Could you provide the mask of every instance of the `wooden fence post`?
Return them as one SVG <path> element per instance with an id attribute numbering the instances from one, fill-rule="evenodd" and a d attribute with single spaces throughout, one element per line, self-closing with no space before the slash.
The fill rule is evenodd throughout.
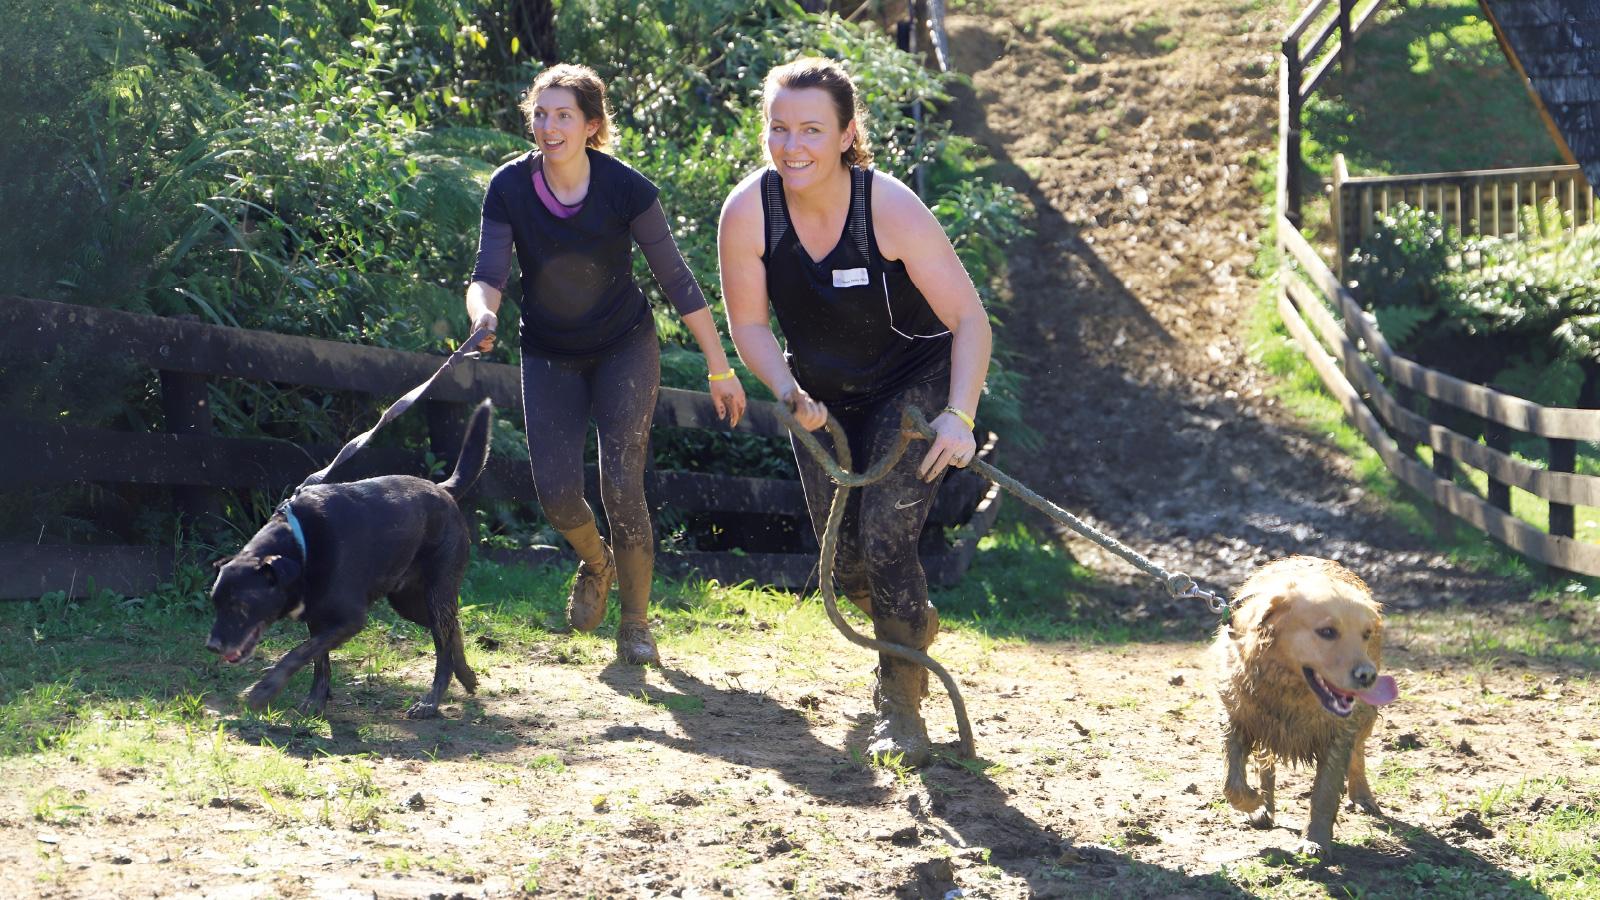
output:
<path id="1" fill-rule="evenodd" d="M 1280 75 L 1280 114 L 1279 133 L 1280 211 L 1297 229 L 1301 224 L 1301 109 L 1302 105 L 1301 86 L 1303 66 L 1299 54 L 1298 37 L 1285 39 L 1282 45 Z"/>
<path id="2" fill-rule="evenodd" d="M 1351 28 L 1351 14 L 1356 0 L 1339 0 L 1338 19 L 1338 27 L 1340 38 L 1340 45 L 1338 50 L 1340 71 L 1342 76 L 1349 77 L 1352 73 L 1353 47 L 1354 35 Z"/>
<path id="3" fill-rule="evenodd" d="M 1489 448 L 1509 455 L 1511 448 L 1510 429 L 1505 425 L 1490 419 L 1485 419 L 1485 443 Z M 1486 493 L 1488 502 L 1496 508 L 1504 512 L 1510 512 L 1510 485 L 1497 480 L 1489 473 Z"/>
<path id="4" fill-rule="evenodd" d="M 207 436 L 211 434 L 212 414 L 208 400 L 207 379 L 205 375 L 159 370 L 162 408 L 168 434 Z M 221 495 L 214 489 L 195 486 L 175 485 L 172 490 L 175 509 L 187 526 L 221 521 L 222 506 Z"/>
<path id="5" fill-rule="evenodd" d="M 1549 438 L 1549 468 L 1550 472 L 1573 473 L 1575 469 L 1577 441 L 1576 440 Z M 1561 504 L 1551 501 L 1549 505 L 1549 534 L 1555 536 L 1574 537 L 1574 507 L 1569 504 Z"/>
<path id="6" fill-rule="evenodd" d="M 1344 184 L 1348 177 L 1348 171 L 1343 153 L 1336 153 L 1333 160 L 1330 205 L 1330 216 L 1334 239 L 1335 258 L 1333 267 L 1341 285 L 1346 285 L 1345 270 L 1345 261 L 1351 249 L 1347 243 L 1344 203 Z"/>

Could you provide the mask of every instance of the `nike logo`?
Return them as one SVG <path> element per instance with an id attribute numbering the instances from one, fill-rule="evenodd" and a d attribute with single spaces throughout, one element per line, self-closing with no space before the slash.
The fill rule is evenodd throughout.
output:
<path id="1" fill-rule="evenodd" d="M 907 503 L 896 501 L 894 509 L 901 510 L 909 508 L 921 502 L 922 502 L 920 498 Z"/>

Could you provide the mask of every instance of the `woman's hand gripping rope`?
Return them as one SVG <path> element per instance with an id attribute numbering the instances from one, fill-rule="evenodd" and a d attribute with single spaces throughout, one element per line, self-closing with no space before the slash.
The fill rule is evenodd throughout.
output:
<path id="1" fill-rule="evenodd" d="M 839 486 L 834 495 L 821 543 L 819 578 L 826 615 L 848 641 L 864 648 L 898 657 L 923 667 L 936 675 L 944 685 L 954 710 L 959 734 L 959 756 L 964 759 L 976 759 L 975 742 L 963 700 L 955 680 L 938 662 L 924 652 L 900 645 L 866 637 L 853 629 L 839 612 L 832 577 L 840 527 L 850 489 L 879 481 L 903 456 L 911 440 L 921 435 L 910 429 L 912 409 L 903 412 L 901 433 L 897 444 L 868 470 L 858 475 L 849 471 L 853 464 L 847 439 L 840 424 L 831 415 L 827 416 L 826 425 L 838 452 L 837 461 L 821 445 L 809 429 L 803 428 L 786 403 L 778 403 L 778 411 L 782 421 Z"/>

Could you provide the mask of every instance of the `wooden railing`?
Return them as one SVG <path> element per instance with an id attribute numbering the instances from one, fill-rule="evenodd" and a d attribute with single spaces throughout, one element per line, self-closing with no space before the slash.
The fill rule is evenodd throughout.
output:
<path id="1" fill-rule="evenodd" d="M 1306 275 L 1312 288 L 1287 266 L 1280 274 L 1283 288 L 1278 300 L 1278 311 L 1330 392 L 1394 475 L 1444 510 L 1527 557 L 1564 570 L 1600 576 L 1600 546 L 1574 540 L 1574 505 L 1600 506 L 1600 478 L 1574 473 L 1577 441 L 1600 441 L 1600 410 L 1548 407 L 1455 378 L 1397 355 L 1349 291 L 1286 217 L 1277 221 L 1280 251 Z M 1438 424 L 1415 408 L 1424 397 L 1429 408 L 1443 403 L 1483 420 L 1486 443 Z M 1510 492 L 1515 487 L 1549 501 L 1549 532 L 1511 516 Z M 1511 455 L 1512 432 L 1544 438 L 1548 446 L 1548 468 L 1537 467 Z M 1454 483 L 1458 463 L 1478 469 L 1488 477 L 1484 498 Z M 1432 467 L 1422 464 L 1415 451 L 1419 443 L 1432 449 Z M 1374 360 L 1376 369 L 1365 360 L 1363 352 Z"/>
<path id="2" fill-rule="evenodd" d="M 1303 162 L 1301 146 L 1302 111 L 1304 103 L 1336 62 L 1348 74 L 1353 63 L 1351 50 L 1354 40 L 1372 21 L 1385 0 L 1316 0 L 1302 12 L 1283 37 L 1279 65 L 1279 85 L 1280 103 L 1278 169 L 1278 213 L 1298 225 L 1301 221 L 1300 208 Z"/>
<path id="3" fill-rule="evenodd" d="M 1410 175 L 1350 176 L 1343 153 L 1334 155 L 1330 214 L 1337 245 L 1337 267 L 1342 276 L 1344 261 L 1375 231 L 1377 214 L 1386 214 L 1400 202 L 1437 215 L 1444 224 L 1455 227 L 1462 235 L 1520 239 L 1521 232 L 1520 211 L 1527 206 L 1537 206 L 1553 200 L 1575 227 L 1595 222 L 1596 196 L 1577 165 L 1513 168 Z"/>
<path id="4" fill-rule="evenodd" d="M 215 435 L 206 398 L 209 378 L 237 378 L 375 395 L 385 402 L 434 373 L 440 357 L 14 297 L 0 300 L 0 349 L 12 363 L 39 364 L 41 378 L 55 377 L 42 367 L 53 358 L 131 362 L 159 372 L 166 433 L 116 431 L 0 410 L 0 468 L 14 482 L 44 486 L 89 482 L 169 486 L 178 509 L 195 514 L 213 508 L 217 488 L 286 490 L 331 459 L 337 448 Z M 775 531 L 802 536 L 786 553 L 702 552 L 659 556 L 664 570 L 693 571 L 727 582 L 749 581 L 789 588 L 815 585 L 815 552 L 798 481 L 651 469 L 647 489 L 653 510 L 667 506 L 681 513 L 800 520 Z M 55 590 L 83 591 L 87 584 L 133 593 L 147 590 L 170 574 L 172 553 L 148 547 L 102 547 L 36 543 L 0 543 L 0 597 L 31 597 Z M 944 586 L 959 580 L 998 510 L 998 489 L 974 473 L 958 471 L 950 476 L 932 508 L 922 548 L 930 582 Z M 481 362 L 457 366 L 436 382 L 421 407 L 434 456 L 454 459 L 466 406 L 488 396 L 502 415 L 520 419 L 520 380 L 515 366 Z M 654 421 L 658 428 L 723 429 L 707 394 L 662 388 Z M 473 497 L 536 501 L 526 455 L 492 459 Z M 390 473 L 424 474 L 425 452 L 376 447 L 363 450 L 334 473 L 339 481 Z M 772 403 L 754 402 L 738 431 L 780 438 L 786 434 Z M 964 526 L 965 537 L 949 548 L 942 537 L 945 526 Z M 544 559 L 550 554 L 511 552 L 501 558 Z M 996 445 L 992 435 L 980 453 L 993 460 Z M 247 534 L 260 523 L 235 522 Z"/>

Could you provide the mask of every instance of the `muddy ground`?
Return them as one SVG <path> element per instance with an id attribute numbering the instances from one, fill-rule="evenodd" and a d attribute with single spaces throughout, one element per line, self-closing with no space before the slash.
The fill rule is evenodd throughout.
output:
<path id="1" fill-rule="evenodd" d="M 249 743 L 266 736 L 331 786 L 319 814 L 314 798 L 292 804 L 151 764 L 102 768 L 17 762 L 0 805 L 0 871 L 39 896 L 290 897 L 614 896 L 1003 897 L 1245 896 L 1284 889 L 1281 862 L 1305 816 L 1306 774 L 1280 775 L 1280 828 L 1253 832 L 1220 800 L 1221 750 L 1207 676 L 1205 613 L 1163 602 L 1125 565 L 1066 535 L 1062 540 L 1109 584 L 1100 602 L 1181 620 L 1176 641 L 1113 645 L 1026 643 L 958 632 L 936 645 L 972 704 L 982 764 L 945 759 L 919 775 L 866 765 L 849 751 L 867 734 L 870 662 L 800 612 L 753 625 L 752 638 L 710 650 L 667 642 L 667 669 L 638 673 L 553 643 L 486 670 L 483 698 L 447 706 L 447 721 L 417 725 L 398 717 L 399 694 L 425 680 L 424 656 L 342 694 L 316 731 L 288 725 L 232 726 Z M 1527 585 L 1457 567 L 1385 515 L 1352 479 L 1350 460 L 1277 408 L 1243 334 L 1260 287 L 1249 273 L 1265 224 L 1257 161 L 1271 149 L 1276 93 L 1271 57 L 1283 25 L 1276 5 L 1197 0 L 1041 4 L 993 0 L 949 20 L 957 63 L 973 80 L 951 104 L 961 130 L 986 146 L 1036 207 L 1035 236 L 1013 249 L 1007 339 L 1031 381 L 1030 406 L 1047 451 L 1007 458 L 1014 474 L 1166 565 L 1227 590 L 1259 562 L 1295 551 L 1343 559 L 1395 609 L 1388 662 L 1405 695 L 1385 712 L 1370 749 L 1383 818 L 1344 813 L 1330 865 L 1292 868 L 1298 895 L 1429 893 L 1447 882 L 1509 892 L 1528 862 L 1507 849 L 1507 832 L 1578 790 L 1560 779 L 1594 759 L 1596 689 L 1586 669 L 1512 655 L 1462 656 L 1462 631 L 1495 630 L 1501 603 L 1527 598 Z M 1094 37 L 1097 55 L 1079 60 L 1044 26 L 1053 21 Z M 93 811 L 82 816 L 39 815 L 40 786 Z M 938 692 L 929 706 L 936 740 L 954 740 L 950 712 Z M 236 710 L 218 703 L 190 735 L 202 742 Z M 1479 812 L 1484 790 L 1509 792 L 1492 823 Z M 225 755 L 249 763 L 277 752 L 231 743 Z M 1457 622 L 1408 618 L 1447 607 L 1461 612 Z"/>

